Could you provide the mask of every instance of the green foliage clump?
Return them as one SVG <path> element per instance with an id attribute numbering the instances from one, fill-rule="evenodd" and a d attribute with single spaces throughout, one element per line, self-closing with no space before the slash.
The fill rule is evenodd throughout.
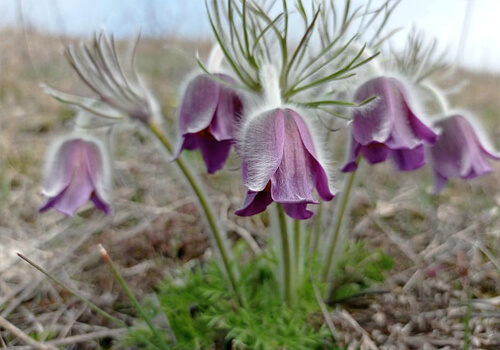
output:
<path id="1" fill-rule="evenodd" d="M 383 282 L 384 278 L 384 273 L 392 269 L 394 262 L 392 257 L 379 250 L 368 249 L 363 241 L 347 241 L 345 245 L 343 253 L 338 263 L 335 273 L 335 284 L 331 300 L 336 303 L 354 296 L 364 290 L 370 287 L 375 283 Z"/>
<path id="2" fill-rule="evenodd" d="M 289 307 L 284 303 L 276 259 L 269 252 L 239 266 L 239 287 L 243 295 L 244 305 L 240 307 L 220 266 L 216 261 L 211 261 L 203 267 L 199 266 L 193 269 L 183 268 L 174 276 L 169 277 L 159 288 L 158 295 L 161 308 L 153 308 L 152 312 L 163 312 L 168 319 L 171 330 L 163 334 L 176 334 L 168 339 L 172 350 L 189 350 L 193 349 L 206 350 L 232 349 L 243 350 L 311 350 L 336 349 L 331 333 L 327 328 L 314 290 L 313 281 L 317 279 L 314 273 L 321 265 L 319 259 L 311 259 L 306 270 L 310 272 L 297 277 L 297 295 L 293 307 Z M 380 251 L 367 249 L 363 242 L 354 241 L 346 243 L 342 257 L 339 261 L 336 272 L 336 287 L 333 296 L 333 302 L 340 302 L 383 280 L 385 271 L 391 269 L 393 265 L 392 258 Z M 145 329 L 130 332 L 125 341 L 127 345 L 140 344 L 141 349 L 157 349 L 154 337 Z M 241 257 L 235 261 L 242 261 Z"/>
<path id="3" fill-rule="evenodd" d="M 240 270 L 240 287 L 244 294 L 245 303 L 244 307 L 238 307 L 226 278 L 216 262 L 212 261 L 203 269 L 199 267 L 193 270 L 183 269 L 178 276 L 170 278 L 161 285 L 158 295 L 162 310 L 167 317 L 176 339 L 171 349 L 237 349 L 270 350 L 282 349 L 295 350 L 332 349 L 333 344 L 330 332 L 323 324 L 321 311 L 310 283 L 305 283 L 299 292 L 300 296 L 295 306 L 290 308 L 284 304 L 275 270 L 276 262 L 268 256 L 261 256 L 250 262 Z M 145 330 L 131 332 L 125 341 L 129 344 L 141 342 L 145 350 L 151 348 L 138 338 L 144 339 Z"/>

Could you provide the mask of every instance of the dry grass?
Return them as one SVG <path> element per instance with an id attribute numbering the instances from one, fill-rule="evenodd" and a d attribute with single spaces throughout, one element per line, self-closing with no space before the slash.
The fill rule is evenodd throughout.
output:
<path id="1" fill-rule="evenodd" d="M 102 243 L 123 269 L 123 274 L 141 296 L 150 294 L 157 282 L 182 262 L 205 257 L 210 252 L 193 200 L 173 176 L 168 175 L 172 168 L 153 147 L 150 141 L 133 129 L 121 133 L 115 141 L 114 198 L 114 215 L 105 217 L 89 208 L 73 219 L 63 218 L 55 213 L 39 215 L 41 179 L 40 172 L 46 148 L 52 139 L 68 131 L 73 112 L 42 93 L 37 84 L 43 82 L 74 91 L 82 90 L 61 54 L 62 48 L 72 40 L 31 33 L 25 38 L 22 32 L 0 32 L 0 316 L 41 341 L 81 349 L 111 348 L 122 331 L 94 314 L 62 289 L 49 283 L 45 278 L 18 258 L 15 253 L 20 252 L 41 264 L 103 308 L 131 323 L 135 314 L 106 269 L 100 262 L 97 244 Z M 462 348 L 468 333 L 470 349 L 495 349 L 500 347 L 500 326 L 499 240 L 500 198 L 496 174 L 470 183 L 454 182 L 438 198 L 429 194 L 432 180 L 427 170 L 394 175 L 389 165 L 382 165 L 365 171 L 353 201 L 352 237 L 366 239 L 370 247 L 381 247 L 395 257 L 396 267 L 383 285 L 361 296 L 348 300 L 330 314 L 342 342 L 348 349 L 413 349 Z M 183 75 L 195 66 L 195 62 L 164 48 L 165 42 L 143 40 L 139 52 L 140 71 L 150 80 L 167 116 L 173 115 L 179 84 Z M 498 121 L 500 77 L 460 71 L 452 79 L 467 79 L 470 84 L 453 100 L 481 115 L 495 141 L 500 135 L 500 125 Z M 234 236 L 250 235 L 261 244 L 262 222 L 236 219 L 231 213 L 243 197 L 239 181 L 227 181 L 227 175 L 215 175 L 210 184 L 227 195 L 213 196 Z M 25 349 L 25 344 L 3 329 L 0 335 L 11 349 Z M 181 43 L 187 52 L 194 53 L 193 44 Z M 202 52 L 206 52 L 207 44 L 202 42 Z M 228 175 L 237 178 L 237 170 Z"/>

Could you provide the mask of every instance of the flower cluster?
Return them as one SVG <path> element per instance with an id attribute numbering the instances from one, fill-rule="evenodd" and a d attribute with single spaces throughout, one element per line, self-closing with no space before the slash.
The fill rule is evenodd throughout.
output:
<path id="1" fill-rule="evenodd" d="M 469 179 L 493 171 L 485 158 L 497 159 L 496 151 L 488 150 L 469 119 L 460 114 L 451 114 L 445 109 L 434 124 L 423 111 L 425 105 L 414 91 L 425 87 L 425 81 L 432 73 L 421 59 L 416 68 L 400 59 L 395 59 L 398 67 L 413 75 L 402 78 L 376 67 L 377 74 L 358 80 L 362 84 L 338 85 L 337 80 L 345 80 L 354 75 L 358 67 L 374 65 L 377 54 L 371 54 L 369 48 L 351 40 L 344 46 L 326 43 L 315 53 L 305 53 L 318 17 L 328 18 L 319 7 L 312 21 L 303 13 L 308 26 L 300 44 L 292 51 L 286 45 L 288 27 L 276 27 L 261 7 L 242 8 L 241 14 L 248 12 L 253 21 L 240 18 L 246 25 L 241 33 L 227 32 L 227 28 L 235 28 L 234 18 L 229 16 L 227 26 L 221 21 L 219 4 L 215 3 L 208 9 L 217 41 L 207 68 L 200 62 L 203 70 L 192 74 L 185 85 L 178 111 L 178 141 L 176 147 L 166 146 L 172 154 L 172 160 L 179 160 L 184 151 L 200 151 L 208 173 L 213 174 L 222 170 L 233 148 L 241 161 L 242 182 L 246 189 L 246 196 L 236 214 L 247 217 L 262 212 L 273 202 L 278 203 L 289 216 L 295 219 L 309 219 L 313 214 L 308 205 L 331 200 L 334 196 L 332 177 L 326 165 L 335 161 L 324 157 L 330 145 L 321 142 L 315 120 L 322 113 L 338 114 L 330 106 L 346 106 L 351 108 L 350 148 L 341 172 L 355 172 L 362 158 L 372 165 L 391 159 L 399 171 L 410 171 L 423 167 L 430 156 L 436 177 L 436 190 L 441 190 L 449 178 Z M 90 99 L 49 90 L 54 96 L 100 117 L 120 119 L 124 116 L 150 127 L 160 123 L 158 104 L 132 66 L 123 69 L 113 40 L 102 34 L 96 36 L 92 46 L 69 47 L 68 58 L 82 80 L 96 96 Z M 108 195 L 110 183 L 108 157 L 98 140 L 73 137 L 58 146 L 47 162 L 45 195 L 50 199 L 41 211 L 53 208 L 69 215 L 90 198 L 105 213 L 110 212 Z M 335 101 L 332 96 L 346 96 L 353 90 L 352 101 Z M 281 42 L 281 57 L 272 54 L 276 40 Z M 334 37 L 324 29 L 318 29 L 322 38 Z M 241 45 L 234 45 L 233 38 Z M 275 32 L 276 38 L 269 38 Z"/>

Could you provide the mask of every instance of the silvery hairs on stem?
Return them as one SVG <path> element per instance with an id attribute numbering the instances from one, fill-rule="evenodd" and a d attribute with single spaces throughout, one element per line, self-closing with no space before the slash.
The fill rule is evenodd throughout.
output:
<path id="1" fill-rule="evenodd" d="M 70 93 L 63 92 L 43 84 L 45 91 L 60 101 L 72 105 L 103 118 L 109 119 L 113 122 L 118 122 L 127 119 L 135 120 L 148 124 L 160 115 L 160 108 L 158 103 L 135 68 L 135 57 L 140 36 L 138 35 L 133 42 L 128 57 L 122 61 L 119 56 L 113 36 L 108 37 L 105 33 L 101 32 L 95 34 L 94 38 L 90 45 L 82 43 L 76 46 L 70 45 L 66 50 L 66 56 L 69 62 L 81 80 L 93 93 L 91 97 Z"/>

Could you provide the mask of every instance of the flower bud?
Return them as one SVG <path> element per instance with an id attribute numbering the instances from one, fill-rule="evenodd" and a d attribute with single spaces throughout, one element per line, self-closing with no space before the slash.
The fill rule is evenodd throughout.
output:
<path id="1" fill-rule="evenodd" d="M 334 197 L 330 190 L 327 175 L 318 158 L 310 131 L 303 119 L 298 113 L 289 108 L 276 108 L 259 114 L 248 121 L 243 131 L 241 143 L 239 150 L 241 154 L 243 179 L 247 192 L 243 207 L 236 212 L 237 215 L 250 216 L 264 211 L 268 205 L 274 201 L 280 203 L 287 214 L 294 219 L 306 219 L 312 216 L 312 212 L 307 210 L 307 204 L 316 204 L 317 202 L 313 197 L 313 191 L 315 187 L 322 199 L 328 201 Z"/>
<path id="2" fill-rule="evenodd" d="M 42 194 L 49 199 L 39 212 L 43 212 L 52 208 L 68 216 L 72 216 L 79 207 L 91 200 L 97 208 L 108 214 L 110 213 L 109 197 L 111 178 L 111 174 L 108 155 L 102 143 L 97 139 L 86 136 L 74 136 L 57 141 L 53 146 L 46 163 L 45 176 L 45 182 Z"/>
<path id="3" fill-rule="evenodd" d="M 182 138 L 177 148 L 175 159 L 179 156 L 180 152 L 185 149 L 191 150 L 200 149 L 209 174 L 214 173 L 222 168 L 229 155 L 231 146 L 233 145 L 236 126 L 242 112 L 242 101 L 234 90 L 206 74 L 202 74 L 194 77 L 189 83 L 182 99 L 179 118 L 179 132 Z M 215 74 L 216 78 L 234 84 L 233 78 L 223 74 Z"/>
<path id="4" fill-rule="evenodd" d="M 437 134 L 420 119 L 414 112 L 410 104 L 407 88 L 395 78 L 379 77 L 366 82 L 358 88 L 355 94 L 355 102 L 361 102 L 374 96 L 377 98 L 367 106 L 358 109 L 353 113 L 352 128 L 352 139 L 348 162 L 343 168 L 342 172 L 351 172 L 357 169 L 357 158 L 360 154 L 371 164 L 382 162 L 391 157 L 397 165 L 398 170 L 409 171 L 422 167 L 425 163 L 425 156 L 424 143 L 434 144 L 437 139 Z"/>
<path id="5" fill-rule="evenodd" d="M 481 133 L 479 129 L 475 129 L 469 120 L 464 115 L 456 114 L 440 120 L 434 124 L 440 128 L 442 132 L 437 143 L 429 148 L 429 152 L 436 179 L 435 192 L 441 191 L 445 186 L 449 178 L 454 178 L 471 179 L 481 175 L 490 173 L 494 170 L 487 161 L 488 158 L 496 159 L 500 159 L 500 155 L 495 151 L 490 148 L 487 141 L 480 137 Z"/>

